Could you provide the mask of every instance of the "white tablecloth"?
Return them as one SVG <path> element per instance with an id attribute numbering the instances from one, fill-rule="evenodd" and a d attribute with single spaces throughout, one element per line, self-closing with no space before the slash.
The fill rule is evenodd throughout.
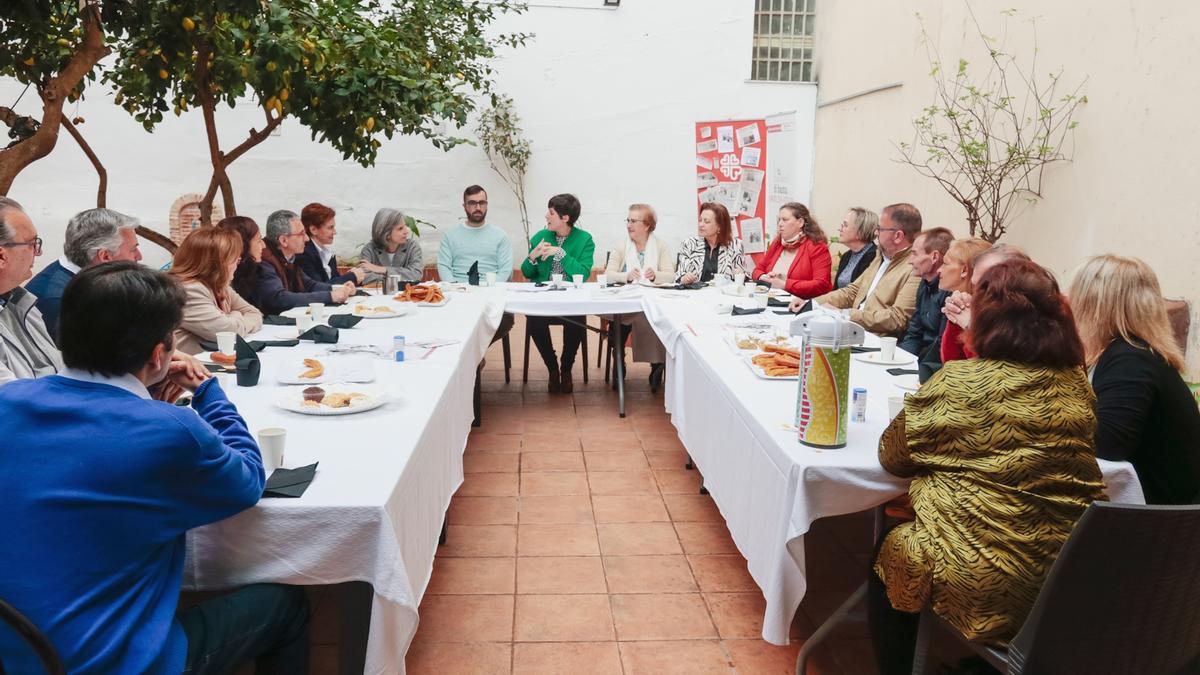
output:
<path id="1" fill-rule="evenodd" d="M 366 343 L 390 347 L 393 335 L 403 334 L 409 342 L 439 338 L 457 339 L 459 343 L 440 347 L 423 359 L 428 349 L 409 346 L 406 363 L 373 358 L 377 385 L 390 391 L 398 399 L 376 410 L 339 417 L 316 417 L 287 412 L 273 405 L 282 388 L 275 379 L 282 360 L 323 354 L 327 346 L 303 342 L 293 349 L 269 348 L 260 353 L 263 366 L 259 386 L 239 389 L 224 374 L 222 383 L 253 431 L 277 425 L 287 429 L 285 465 L 294 467 L 321 462 L 314 480 L 301 499 L 265 499 L 247 512 L 189 533 L 184 586 L 191 589 L 221 589 L 259 582 L 316 585 L 368 581 L 374 590 L 365 673 L 403 672 L 405 653 L 417 627 L 417 605 L 428 581 L 444 514 L 462 479 L 462 457 L 472 418 L 472 399 L 476 368 L 501 320 L 503 295 L 487 288 L 469 292 L 452 294 L 444 307 L 418 307 L 414 313 L 400 318 L 361 321 L 355 328 L 341 330 L 341 344 Z M 267 326 L 258 336 L 269 339 L 287 328 Z M 320 356 L 328 365 L 345 356 Z"/>
<path id="2" fill-rule="evenodd" d="M 602 289 L 596 283 L 586 283 L 577 288 L 567 282 L 564 290 L 553 290 L 548 286 L 539 288 L 531 283 L 501 283 L 505 296 L 505 311 L 528 316 L 545 316 L 614 315 L 642 312 L 642 298 L 648 293 L 654 293 L 654 289 L 644 289 L 638 286 L 609 287 Z"/>
<path id="3" fill-rule="evenodd" d="M 774 644 L 786 644 L 789 624 L 806 590 L 803 536 L 818 518 L 866 510 L 906 491 L 907 481 L 884 472 L 877 459 L 878 440 L 888 421 L 887 397 L 904 394 L 884 367 L 853 361 L 850 386 L 868 390 L 867 422 L 849 424 L 847 448 L 820 451 L 800 444 L 792 427 L 798 382 L 759 379 L 725 341 L 729 324 L 768 323 L 784 326 L 792 317 L 775 315 L 772 308 L 761 314 L 736 317 L 717 314 L 714 307 L 720 296 L 712 289 L 647 301 L 646 314 L 669 352 L 666 404 L 682 441 L 697 466 L 768 604 L 762 636 Z M 1140 503 L 1145 500 L 1130 464 L 1100 461 L 1111 500 Z"/>

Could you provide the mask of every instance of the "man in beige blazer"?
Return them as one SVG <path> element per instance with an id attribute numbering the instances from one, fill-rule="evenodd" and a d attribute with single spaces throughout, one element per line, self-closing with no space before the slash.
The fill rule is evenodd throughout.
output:
<path id="1" fill-rule="evenodd" d="M 916 307 L 916 296 L 920 280 L 907 262 L 914 241 L 923 227 L 919 210 L 911 204 L 899 203 L 886 206 L 881 213 L 877 236 L 881 253 L 854 282 L 840 289 L 815 298 L 812 303 L 825 307 L 850 310 L 850 319 L 872 332 L 884 336 L 901 337 Z M 794 312 L 800 311 L 807 302 L 802 299 L 795 299 L 788 308 Z"/>

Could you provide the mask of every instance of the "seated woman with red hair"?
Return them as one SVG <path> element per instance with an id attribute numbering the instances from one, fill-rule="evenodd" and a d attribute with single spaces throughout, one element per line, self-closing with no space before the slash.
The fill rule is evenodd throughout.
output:
<path id="1" fill-rule="evenodd" d="M 892 475 L 913 478 L 908 490 L 916 520 L 895 526 L 883 539 L 869 581 L 869 617 L 880 673 L 911 673 L 918 613 L 928 606 L 968 639 L 996 645 L 1006 644 L 1024 623 L 1050 567 L 1077 520 L 1091 502 L 1103 498 L 1103 480 L 1092 445 L 1096 424 L 1091 390 L 1084 367 L 1085 352 L 1068 305 L 1051 273 L 1027 260 L 1008 260 L 988 269 L 975 285 L 967 344 L 978 357 L 947 362 L 919 391 L 905 399 L 904 409 L 886 429 L 879 443 L 879 462 Z"/>
<path id="2" fill-rule="evenodd" d="M 797 297 L 810 299 L 833 290 L 831 274 L 832 263 L 826 237 L 815 219 L 804 204 L 792 202 L 781 207 L 777 221 L 777 235 L 753 271 L 751 279 L 769 283 L 774 288 L 780 288 Z"/>

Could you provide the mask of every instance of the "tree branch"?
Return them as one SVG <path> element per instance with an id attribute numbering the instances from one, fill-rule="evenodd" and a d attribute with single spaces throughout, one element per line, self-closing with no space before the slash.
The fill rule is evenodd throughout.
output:
<path id="1" fill-rule="evenodd" d="M 100 208 L 106 207 L 107 171 L 93 150 L 75 126 L 64 114 L 61 118 L 61 124 L 70 134 L 88 158 L 97 172 L 99 184 L 98 186 L 96 206 Z"/>

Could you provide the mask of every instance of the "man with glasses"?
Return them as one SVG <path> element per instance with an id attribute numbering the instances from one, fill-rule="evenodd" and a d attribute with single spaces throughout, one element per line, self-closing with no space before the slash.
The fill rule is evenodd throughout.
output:
<path id="1" fill-rule="evenodd" d="M 106 208 L 94 208 L 77 213 L 68 223 L 65 238 L 63 256 L 46 267 L 26 284 L 26 289 L 37 298 L 36 302 L 51 337 L 57 342 L 59 311 L 62 295 L 68 282 L 84 268 L 105 262 L 123 260 L 136 262 L 142 259 L 136 232 L 139 223 L 137 219 Z"/>
<path id="2" fill-rule="evenodd" d="M 41 313 L 35 305 L 37 298 L 19 285 L 31 277 L 34 259 L 42 253 L 42 242 L 31 220 L 19 203 L 6 197 L 0 197 L 0 385 L 18 378 L 33 378 L 57 373 L 62 367 L 61 357 L 48 332 Z"/>
<path id="3" fill-rule="evenodd" d="M 513 256 L 511 244 L 506 234 L 501 228 L 489 225 L 486 221 L 488 208 L 487 193 L 481 186 L 473 185 L 464 190 L 463 204 L 466 220 L 463 224 L 447 229 L 443 234 L 437 261 L 439 276 L 442 281 L 467 282 L 471 266 L 478 262 L 477 270 L 481 278 L 489 272 L 494 272 L 498 282 L 507 282 L 511 277 L 513 265 Z"/>
<path id="4" fill-rule="evenodd" d="M 912 245 L 922 227 L 921 214 L 915 206 L 907 203 L 896 203 L 883 208 L 877 233 L 878 244 L 881 255 L 851 284 L 812 300 L 812 305 L 836 309 L 850 309 L 849 318 L 869 331 L 882 336 L 902 337 L 916 308 L 916 296 L 921 279 L 907 262 L 912 252 Z M 801 311 L 807 304 L 803 299 L 796 299 L 789 308 L 793 312 Z"/>
<path id="5" fill-rule="evenodd" d="M 302 307 L 312 303 L 343 303 L 356 292 L 354 282 L 334 285 L 312 279 L 295 264 L 296 256 L 303 252 L 308 238 L 299 215 L 289 210 L 277 210 L 267 218 L 265 237 L 266 246 L 262 256 L 259 299 L 259 309 L 265 314 L 276 314 L 295 307 Z"/>

